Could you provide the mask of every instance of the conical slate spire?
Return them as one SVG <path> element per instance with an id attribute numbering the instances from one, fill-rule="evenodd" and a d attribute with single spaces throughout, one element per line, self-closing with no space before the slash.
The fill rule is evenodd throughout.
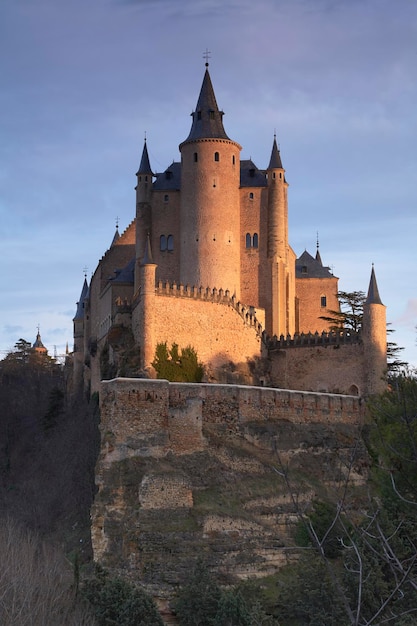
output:
<path id="1" fill-rule="evenodd" d="M 116 229 L 111 245 L 111 247 L 116 244 L 116 243 L 120 237 L 120 233 L 119 232 L 118 227 L 116 224 Z"/>
<path id="2" fill-rule="evenodd" d="M 276 140 L 276 136 L 274 136 L 274 140 L 271 155 L 270 162 L 268 168 L 268 169 L 272 170 L 273 169 L 283 169 L 282 161 L 281 160 L 280 152 L 278 148 Z"/>
<path id="3" fill-rule="evenodd" d="M 152 255 L 150 239 L 149 233 L 148 232 L 146 243 L 144 255 L 142 261 L 142 265 L 147 265 L 154 264 L 153 258 Z"/>
<path id="4" fill-rule="evenodd" d="M 366 303 L 367 304 L 383 304 L 380 298 L 379 292 L 375 274 L 374 267 L 372 264 L 372 268 Z"/>
<path id="5" fill-rule="evenodd" d="M 196 108 L 192 115 L 193 120 L 191 130 L 189 135 L 183 143 L 200 139 L 215 138 L 230 140 L 224 129 L 222 120 L 223 112 L 219 111 L 212 84 L 209 72 L 206 66 L 206 70 Z"/>
<path id="6" fill-rule="evenodd" d="M 80 298 L 77 304 L 77 310 L 74 319 L 80 319 L 84 317 L 84 302 L 87 296 L 88 292 L 88 286 L 86 278 L 84 278 L 84 282 L 81 293 Z"/>
<path id="7" fill-rule="evenodd" d="M 147 147 L 146 138 L 145 140 L 140 165 L 137 174 L 152 174 Z"/>

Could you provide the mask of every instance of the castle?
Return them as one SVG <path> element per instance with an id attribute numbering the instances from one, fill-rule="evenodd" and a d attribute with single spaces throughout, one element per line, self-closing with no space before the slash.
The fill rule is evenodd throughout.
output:
<path id="1" fill-rule="evenodd" d="M 179 145 L 180 161 L 173 161 L 163 173 L 153 173 L 145 140 L 137 176 L 135 218 L 121 235 L 117 230 L 110 247 L 99 262 L 89 284 L 85 278 L 74 321 L 74 374 L 76 383 L 93 392 L 98 390 L 101 379 L 116 376 L 155 377 L 152 365 L 158 343 L 178 344 L 181 349 L 191 344 L 204 364 L 206 382 L 250 384 L 301 390 L 366 395 L 383 390 L 386 365 L 386 331 L 385 308 L 379 296 L 375 275 L 372 269 L 361 332 L 333 331 L 323 318 L 338 310 L 338 280 L 322 262 L 318 248 L 314 257 L 305 250 L 298 259 L 288 241 L 288 185 L 275 135 L 267 169 L 259 169 L 251 159 L 240 160 L 241 145 L 227 136 L 223 123 L 223 113 L 218 107 L 207 64 L 188 137 Z"/>

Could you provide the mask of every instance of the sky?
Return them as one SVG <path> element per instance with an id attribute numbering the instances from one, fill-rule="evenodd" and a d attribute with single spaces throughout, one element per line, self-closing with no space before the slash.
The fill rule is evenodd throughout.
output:
<path id="1" fill-rule="evenodd" d="M 242 146 L 241 158 L 251 158 L 261 170 L 268 166 L 275 131 L 289 186 L 289 241 L 298 256 L 306 249 L 314 256 L 318 232 L 322 261 L 333 269 L 342 291 L 367 291 L 373 262 L 381 298 L 387 309 L 387 320 L 395 331 L 391 339 L 404 348 L 402 358 L 417 368 L 417 282 L 413 271 L 417 258 L 417 2 L 410 0 L 270 0 L 70 0 L 0 0 L 0 232 L 2 267 L 0 275 L 0 358 L 21 338 L 34 342 L 39 324 L 42 340 L 52 356 L 72 349 L 72 323 L 86 271 L 88 280 L 113 238 L 117 219 L 121 233 L 135 217 L 135 178 L 146 134 L 152 170 L 162 171 L 179 156 L 178 145 L 187 137 L 204 74 L 204 51 L 210 50 L 209 69 L 227 135 Z"/>

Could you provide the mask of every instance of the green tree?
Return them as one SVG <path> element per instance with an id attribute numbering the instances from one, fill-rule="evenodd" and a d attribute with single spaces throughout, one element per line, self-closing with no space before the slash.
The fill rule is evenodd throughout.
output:
<path id="1" fill-rule="evenodd" d="M 156 371 L 158 379 L 165 379 L 174 382 L 201 382 L 204 375 L 204 366 L 198 361 L 198 357 L 196 351 L 191 345 L 183 348 L 180 353 L 178 344 L 173 343 L 169 350 L 166 342 L 157 344 L 154 360 L 152 364 Z"/>
<path id="2" fill-rule="evenodd" d="M 141 589 L 118 577 L 112 577 L 103 569 L 98 566 L 94 577 L 84 582 L 81 591 L 82 595 L 92 606 L 97 622 L 99 626 L 150 626 L 163 626 L 163 622 L 152 598 Z"/>
<path id="3" fill-rule="evenodd" d="M 215 580 L 211 575 L 205 563 L 199 558 L 188 580 L 179 595 L 175 607 L 176 612 L 180 620 L 181 626 L 216 626 L 216 620 L 222 595 L 221 589 Z"/>
<path id="4" fill-rule="evenodd" d="M 49 398 L 49 404 L 48 409 L 44 416 L 43 421 L 43 427 L 45 431 L 47 431 L 56 426 L 60 417 L 64 414 L 65 400 L 65 395 L 63 391 L 59 388 L 56 387 L 51 390 Z"/>
<path id="5" fill-rule="evenodd" d="M 363 308 L 366 301 L 366 294 L 362 291 L 357 291 L 351 292 L 339 291 L 337 295 L 340 303 L 340 310 L 330 310 L 328 316 L 322 316 L 319 318 L 330 323 L 330 329 L 334 331 L 337 330 L 345 329 L 357 332 L 361 330 L 363 321 Z M 397 373 L 405 367 L 406 363 L 399 359 L 399 354 L 403 349 L 394 342 L 387 340 L 387 365 L 389 373 Z M 388 336 L 395 331 L 387 325 L 387 334 Z"/>
<path id="6" fill-rule="evenodd" d="M 363 307 L 366 300 L 365 292 L 361 291 L 355 291 L 351 292 L 339 291 L 337 295 L 340 305 L 340 310 L 330 310 L 328 316 L 321 316 L 320 319 L 329 322 L 331 330 L 349 329 L 355 332 L 359 331 L 362 327 L 363 313 Z"/>

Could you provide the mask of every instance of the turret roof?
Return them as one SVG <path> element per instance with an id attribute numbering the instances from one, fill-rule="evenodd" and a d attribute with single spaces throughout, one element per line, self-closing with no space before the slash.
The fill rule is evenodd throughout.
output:
<path id="1" fill-rule="evenodd" d="M 383 304 L 380 297 L 378 288 L 375 273 L 373 265 L 372 268 L 370 280 L 367 296 L 366 304 Z"/>
<path id="2" fill-rule="evenodd" d="M 79 301 L 77 303 L 77 309 L 76 314 L 74 318 L 74 320 L 83 318 L 84 316 L 84 302 L 88 295 L 89 290 L 87 281 L 85 276 Z"/>
<path id="3" fill-rule="evenodd" d="M 120 232 L 119 234 L 118 226 L 116 226 L 116 230 L 110 247 L 111 247 L 116 244 L 116 243 L 120 237 Z"/>
<path id="4" fill-rule="evenodd" d="M 39 350 L 39 349 L 47 351 L 41 340 L 41 338 L 39 330 L 39 328 L 36 337 L 36 339 L 32 347 Z"/>
<path id="5" fill-rule="evenodd" d="M 333 274 L 330 272 L 330 268 L 322 265 L 321 259 L 319 254 L 319 259 L 315 258 L 305 250 L 301 256 L 296 261 L 296 278 L 334 278 Z"/>
<path id="6" fill-rule="evenodd" d="M 137 174 L 152 174 L 147 147 L 146 139 L 145 139 L 140 165 Z"/>
<path id="7" fill-rule="evenodd" d="M 213 88 L 209 72 L 206 63 L 206 69 L 200 93 L 196 107 L 196 109 L 192 114 L 193 121 L 189 135 L 183 143 L 200 139 L 212 138 L 229 139 L 224 129 L 222 120 L 223 116 L 223 112 L 219 110 Z"/>
<path id="8" fill-rule="evenodd" d="M 145 250 L 141 265 L 150 265 L 154 264 L 153 258 L 152 255 L 150 239 L 149 233 L 148 232 L 146 243 Z"/>
<path id="9" fill-rule="evenodd" d="M 283 167 L 280 154 L 276 140 L 276 136 L 274 136 L 273 146 L 272 148 L 270 162 L 268 168 L 269 169 L 283 169 Z"/>

